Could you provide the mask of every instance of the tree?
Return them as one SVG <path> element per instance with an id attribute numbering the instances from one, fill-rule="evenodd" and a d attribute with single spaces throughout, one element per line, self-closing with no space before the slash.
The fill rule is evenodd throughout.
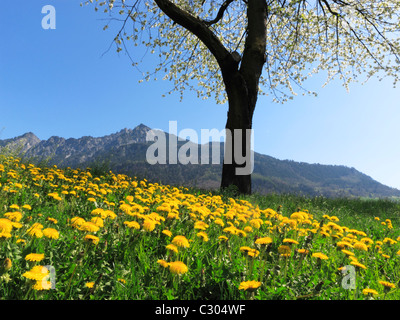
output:
<path id="1" fill-rule="evenodd" d="M 152 53 L 158 53 L 160 61 L 153 73 L 145 72 L 145 80 L 162 71 L 165 78 L 174 82 L 171 92 L 176 91 L 182 94 L 187 89 L 195 90 L 199 97 L 207 98 L 213 95 L 218 103 L 228 102 L 226 130 L 242 129 L 242 136 L 237 137 L 231 136 L 234 149 L 241 145 L 242 150 L 250 150 L 250 141 L 245 131 L 252 128 L 252 120 L 259 94 L 270 94 L 276 102 L 284 102 L 296 96 L 298 90 L 304 94 L 316 94 L 303 88 L 304 81 L 314 74 L 323 71 L 327 74 L 327 82 L 339 77 L 346 88 L 362 74 L 368 79 L 373 76 L 393 76 L 395 86 L 398 79 L 400 65 L 399 61 L 400 1 L 354 0 L 181 0 L 109 0 L 101 2 L 95 0 L 95 11 L 100 9 L 108 14 L 106 29 L 110 24 L 116 22 L 121 24 L 114 40 L 118 52 L 125 49 L 136 68 L 140 61 L 131 57 L 128 47 L 130 41 L 134 46 L 143 45 Z M 221 187 L 236 186 L 241 193 L 251 193 L 251 174 L 239 175 L 235 171 L 242 165 L 235 160 L 230 164 L 224 161 L 222 173 Z"/>

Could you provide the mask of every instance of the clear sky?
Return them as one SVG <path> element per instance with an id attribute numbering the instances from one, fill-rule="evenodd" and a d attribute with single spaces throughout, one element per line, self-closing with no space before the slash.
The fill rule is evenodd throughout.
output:
<path id="1" fill-rule="evenodd" d="M 0 18 L 0 139 L 11 138 L 30 131 L 43 140 L 55 136 L 79 138 L 86 135 L 97 137 L 114 133 L 124 128 L 133 128 L 141 123 L 151 127 L 168 131 L 170 121 L 177 121 L 179 131 L 186 128 L 196 129 L 223 129 L 226 121 L 227 105 L 216 105 L 213 99 L 205 100 L 197 99 L 195 92 L 187 92 L 180 103 L 178 94 L 162 97 L 171 87 L 172 83 L 161 80 L 139 84 L 140 74 L 131 64 L 124 52 L 117 53 L 114 48 L 105 54 L 115 35 L 115 27 L 103 32 L 105 14 L 94 12 L 94 5 L 80 7 L 80 0 L 3 0 Z M 300 95 L 290 102 L 283 105 L 273 103 L 270 96 L 259 98 L 253 122 L 255 151 L 278 158 L 313 163 L 343 165 L 355 168 L 382 183 L 400 189 L 400 88 L 393 89 L 391 78 L 380 82 L 372 79 L 364 85 L 357 83 L 351 85 L 349 94 L 338 82 L 330 83 L 326 88 L 321 87 L 323 81 L 318 77 L 306 83 L 307 88 L 318 92 L 318 97 Z M 41 23 L 43 16 L 42 7 L 46 5 L 53 5 L 56 10 L 56 30 L 43 30 Z M 153 70 L 149 62 L 140 68 Z M 131 50 L 130 55 L 141 55 L 141 51 Z"/>

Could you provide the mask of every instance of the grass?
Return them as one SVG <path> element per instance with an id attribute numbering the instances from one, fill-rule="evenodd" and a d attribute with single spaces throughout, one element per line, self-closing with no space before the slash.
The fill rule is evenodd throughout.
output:
<path id="1" fill-rule="evenodd" d="M 109 172 L 92 174 L 90 170 L 59 169 L 55 167 L 38 167 L 9 156 L 0 158 L 0 299 L 31 299 L 56 300 L 79 299 L 109 300 L 126 299 L 178 299 L 265 300 L 288 299 L 352 300 L 357 299 L 398 299 L 400 233 L 398 228 L 400 203 L 390 200 L 308 198 L 290 195 L 257 195 L 234 197 L 229 193 L 207 192 L 161 185 Z"/>

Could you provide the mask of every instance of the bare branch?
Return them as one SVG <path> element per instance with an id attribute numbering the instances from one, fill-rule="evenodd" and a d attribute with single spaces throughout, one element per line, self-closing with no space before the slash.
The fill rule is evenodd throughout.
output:
<path id="1" fill-rule="evenodd" d="M 209 26 L 218 22 L 221 20 L 224 14 L 224 13 L 228 7 L 234 0 L 226 0 L 222 5 L 219 10 L 216 17 L 212 20 L 205 20 L 204 23 Z"/>

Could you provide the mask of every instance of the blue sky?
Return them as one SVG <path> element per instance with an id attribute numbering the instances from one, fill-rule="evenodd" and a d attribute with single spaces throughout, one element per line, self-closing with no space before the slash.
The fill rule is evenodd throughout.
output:
<path id="1" fill-rule="evenodd" d="M 195 92 L 187 92 L 180 103 L 178 94 L 160 97 L 172 87 L 170 82 L 158 81 L 139 84 L 140 75 L 123 52 L 118 53 L 113 49 L 103 55 L 114 38 L 113 28 L 103 31 L 105 14 L 94 12 L 94 6 L 79 7 L 80 1 L 70 0 L 14 0 L 3 2 L 0 17 L 0 139 L 7 139 L 31 131 L 41 139 L 57 136 L 78 138 L 87 135 L 97 137 L 117 132 L 124 128 L 133 128 L 141 123 L 153 128 L 168 130 L 169 121 L 178 121 L 178 131 L 187 128 L 198 130 L 215 128 L 221 130 L 225 127 L 227 106 L 215 104 L 214 100 L 197 100 Z M 307 81 L 306 88 L 319 92 L 317 97 L 300 95 L 290 102 L 283 105 L 273 103 L 269 96 L 259 98 L 253 122 L 255 151 L 278 158 L 313 163 L 341 165 L 353 167 L 382 183 L 400 189 L 400 88 L 393 88 L 391 79 L 380 81 L 372 79 L 364 85 L 357 83 L 351 85 L 349 94 L 337 81 L 322 89 L 321 77 Z M 44 30 L 40 24 L 44 16 L 41 12 L 43 5 L 53 5 L 56 10 L 56 30 Z M 144 70 L 152 70 L 152 65 L 146 64 L 140 67 Z M 140 54 L 132 49 L 131 55 Z"/>

